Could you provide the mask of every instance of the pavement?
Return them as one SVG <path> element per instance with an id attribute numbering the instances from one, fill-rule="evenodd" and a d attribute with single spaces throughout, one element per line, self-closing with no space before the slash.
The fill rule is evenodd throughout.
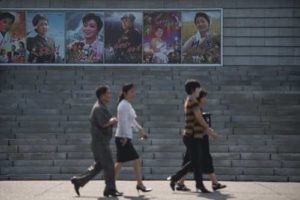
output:
<path id="1" fill-rule="evenodd" d="M 145 181 L 144 184 L 148 187 L 153 188 L 153 191 L 149 193 L 138 193 L 135 188 L 137 182 L 133 181 L 117 181 L 117 186 L 119 191 L 124 192 L 124 196 L 117 198 L 107 198 L 103 197 L 104 181 L 90 181 L 85 187 L 80 190 L 81 194 L 78 198 L 74 191 L 73 186 L 69 181 L 0 181 L 0 199 L 3 200 L 96 200 L 109 199 L 132 200 L 181 200 L 204 199 L 209 199 L 224 200 L 228 199 L 249 200 L 298 200 L 300 199 L 300 183 L 290 182 L 227 182 L 223 181 L 222 183 L 227 185 L 228 188 L 208 194 L 197 193 L 193 191 L 194 187 L 194 181 L 187 181 L 186 185 L 192 189 L 192 192 L 172 192 L 169 186 L 169 182 L 165 181 Z M 210 190 L 210 183 L 205 180 L 205 184 Z"/>

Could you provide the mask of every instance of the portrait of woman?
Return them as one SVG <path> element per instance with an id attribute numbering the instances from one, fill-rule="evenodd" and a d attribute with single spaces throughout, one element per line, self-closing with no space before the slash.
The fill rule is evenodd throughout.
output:
<path id="1" fill-rule="evenodd" d="M 159 27 L 157 27 L 155 31 L 155 36 L 151 41 L 151 48 L 153 55 L 153 63 L 168 63 L 168 53 L 171 51 L 175 51 L 172 49 L 171 48 L 168 52 L 166 40 L 165 42 L 162 38 L 164 32 L 163 28 Z"/>
<path id="2" fill-rule="evenodd" d="M 81 13 L 75 12 L 77 13 L 67 13 L 67 63 L 103 63 L 103 20 L 102 22 L 103 17 L 103 13 Z"/>
<path id="3" fill-rule="evenodd" d="M 30 36 L 28 36 L 26 41 L 27 49 L 29 53 L 28 58 L 28 62 L 33 63 L 48 63 L 63 62 L 64 52 L 63 53 L 64 47 L 63 49 L 64 43 L 64 14 L 62 13 L 49 12 L 45 13 L 38 13 L 28 12 L 27 23 L 27 28 L 29 25 L 31 31 L 26 34 Z M 54 27 L 50 29 L 50 22 L 55 23 Z"/>
<path id="4" fill-rule="evenodd" d="M 183 28 L 183 36 L 182 57 L 183 63 L 208 64 L 219 64 L 221 59 L 221 48 L 220 39 L 221 41 L 220 32 L 220 23 L 221 17 L 219 12 L 217 11 L 204 12 L 200 12 L 194 13 L 189 12 L 183 13 L 183 21 L 184 19 Z M 193 14 L 193 22 L 190 22 Z"/>
<path id="5" fill-rule="evenodd" d="M 144 50 L 143 58 L 143 62 L 146 63 L 164 64 L 169 63 L 180 63 L 181 61 L 181 13 L 173 11 L 171 12 L 154 12 L 144 13 L 144 29 L 143 52 Z"/>

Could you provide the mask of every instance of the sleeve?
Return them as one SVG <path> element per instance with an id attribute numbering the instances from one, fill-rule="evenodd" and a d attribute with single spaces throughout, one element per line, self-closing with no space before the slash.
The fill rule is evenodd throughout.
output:
<path id="1" fill-rule="evenodd" d="M 199 103 L 195 100 L 191 100 L 190 102 L 190 106 L 194 113 L 195 112 L 200 112 L 200 108 Z"/>
<path id="2" fill-rule="evenodd" d="M 94 110 L 95 122 L 96 123 L 98 127 L 102 128 L 103 129 L 108 127 L 104 127 L 109 121 L 110 120 L 106 117 L 105 112 L 102 108 L 98 108 Z"/>
<path id="3" fill-rule="evenodd" d="M 128 132 L 128 130 L 129 132 L 128 127 L 130 127 L 129 122 L 130 124 L 128 116 L 129 111 L 128 107 L 129 108 L 126 104 L 120 104 L 118 110 L 118 125 L 119 125 L 118 127 L 121 135 L 119 136 L 126 137 L 127 137 Z"/>

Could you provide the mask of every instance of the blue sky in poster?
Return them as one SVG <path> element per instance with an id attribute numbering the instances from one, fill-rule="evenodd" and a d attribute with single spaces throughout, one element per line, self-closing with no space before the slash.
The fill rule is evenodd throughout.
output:
<path id="1" fill-rule="evenodd" d="M 27 37 L 32 37 L 36 36 L 36 33 L 32 24 L 32 20 L 35 15 L 38 14 L 42 14 L 48 17 L 49 24 L 48 32 L 47 36 L 52 38 L 55 42 L 57 48 L 59 45 L 59 53 L 62 58 L 66 57 L 65 56 L 65 46 L 64 39 L 65 41 L 64 35 L 64 31 L 65 27 L 64 26 L 65 16 L 64 12 L 46 11 L 27 11 L 26 22 L 26 27 Z"/>

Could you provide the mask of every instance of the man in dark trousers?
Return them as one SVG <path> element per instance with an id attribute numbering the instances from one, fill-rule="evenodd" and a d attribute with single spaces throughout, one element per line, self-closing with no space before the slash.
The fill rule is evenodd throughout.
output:
<path id="1" fill-rule="evenodd" d="M 108 86 L 99 86 L 96 91 L 97 101 L 94 105 L 91 111 L 90 116 L 90 121 L 91 125 L 90 129 L 92 137 L 91 147 L 95 161 L 95 164 L 89 167 L 85 173 L 81 175 L 72 177 L 71 181 L 74 186 L 76 192 L 80 197 L 79 188 L 82 187 L 103 169 L 104 173 L 104 177 L 106 186 L 104 192 L 104 196 L 122 196 L 122 193 L 120 193 L 116 190 L 115 177 L 114 167 L 114 163 L 111 151 L 109 144 L 112 137 L 112 131 L 113 125 L 117 124 L 117 118 L 112 116 L 106 105 L 110 101 L 111 97 L 111 92 Z"/>

